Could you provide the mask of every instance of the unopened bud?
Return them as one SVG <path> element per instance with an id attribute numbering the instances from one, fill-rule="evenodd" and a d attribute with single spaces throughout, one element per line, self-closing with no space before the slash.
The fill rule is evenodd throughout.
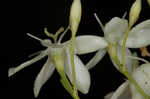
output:
<path id="1" fill-rule="evenodd" d="M 82 11 L 81 4 L 80 0 L 74 0 L 71 6 L 70 13 L 70 28 L 74 36 L 76 32 L 77 32 L 78 28 L 81 18 L 81 13 Z"/>
<path id="2" fill-rule="evenodd" d="M 150 7 L 150 0 L 147 0 L 147 1 Z"/>
<path id="3" fill-rule="evenodd" d="M 141 11 L 141 5 L 142 7 L 141 2 L 141 0 L 136 0 L 133 4 L 130 10 L 129 17 L 129 27 L 131 28 L 135 23 L 138 19 Z"/>

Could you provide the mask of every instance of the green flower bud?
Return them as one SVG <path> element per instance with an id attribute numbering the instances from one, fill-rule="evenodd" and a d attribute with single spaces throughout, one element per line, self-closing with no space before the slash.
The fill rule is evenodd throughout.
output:
<path id="1" fill-rule="evenodd" d="M 133 4 L 130 10 L 129 17 L 129 28 L 131 28 L 135 23 L 138 19 L 141 11 L 141 5 L 142 7 L 141 2 L 141 0 L 136 0 Z"/>
<path id="2" fill-rule="evenodd" d="M 76 31 L 77 33 L 78 28 L 81 18 L 81 13 L 82 11 L 81 4 L 80 0 L 74 0 L 71 6 L 70 13 L 70 28 L 72 32 L 73 35 L 75 35 Z"/>
<path id="3" fill-rule="evenodd" d="M 147 1 L 150 7 L 150 0 L 147 0 Z"/>

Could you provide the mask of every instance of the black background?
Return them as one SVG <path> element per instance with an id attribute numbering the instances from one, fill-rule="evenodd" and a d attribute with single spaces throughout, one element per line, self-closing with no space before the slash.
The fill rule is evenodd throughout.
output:
<path id="1" fill-rule="evenodd" d="M 11 31 L 9 32 L 6 31 L 2 34 L 6 34 L 6 38 L 2 38 L 2 49 L 4 49 L 1 54 L 2 62 L 2 66 L 7 67 L 11 67 L 16 66 L 25 61 L 29 59 L 28 56 L 29 55 L 44 48 L 36 41 L 27 36 L 26 33 L 31 33 L 41 38 L 48 38 L 43 32 L 43 27 L 47 27 L 49 32 L 55 33 L 59 27 L 63 26 L 67 28 L 69 17 L 69 13 L 70 7 L 72 0 L 44 0 L 36 1 L 25 0 L 21 1 L 13 1 L 11 5 L 7 12 L 6 10 L 7 15 L 6 20 L 9 20 L 4 27 L 11 27 L 6 29 Z M 82 18 L 79 29 L 77 35 L 87 35 L 85 34 L 98 35 L 103 36 L 103 33 L 93 15 L 93 13 L 97 13 L 99 17 L 104 24 L 112 18 L 116 16 L 122 17 L 125 12 L 129 12 L 130 7 L 134 0 L 82 0 L 82 5 L 83 11 Z M 106 54 L 102 61 L 97 64 L 96 67 L 90 70 L 91 78 L 91 85 L 89 93 L 86 95 L 79 93 L 80 99 L 101 99 L 109 92 L 114 90 L 124 81 L 125 77 L 118 72 L 113 66 L 109 58 L 108 54 Z M 45 62 L 46 58 L 32 65 L 17 73 L 13 76 L 8 79 L 8 87 L 5 83 L 1 84 L 1 88 L 3 89 L 7 87 L 6 93 L 9 98 L 20 99 L 34 99 L 33 92 L 33 84 L 36 77 L 42 67 L 43 63 Z M 71 97 L 64 89 L 59 81 L 59 76 L 56 71 L 52 76 L 42 88 L 40 93 L 38 99 L 71 99 Z M 150 10 L 146 1 L 147 0 L 143 0 L 143 4 L 142 12 L 140 18 L 138 22 L 142 21 L 146 19 L 150 18 L 149 14 Z M 80 56 L 84 63 L 87 63 L 90 58 L 94 55 L 94 53 L 86 55 Z M 66 40 L 71 36 L 69 31 L 64 40 Z M 134 50 L 137 51 L 139 54 L 139 50 Z M 6 75 L 7 77 L 7 72 Z"/>

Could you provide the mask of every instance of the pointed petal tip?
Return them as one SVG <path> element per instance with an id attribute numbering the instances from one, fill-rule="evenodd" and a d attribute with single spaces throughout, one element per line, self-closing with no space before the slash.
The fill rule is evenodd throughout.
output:
<path id="1" fill-rule="evenodd" d="M 39 88 L 34 86 L 33 90 L 34 92 L 34 97 L 37 98 L 39 94 L 40 90 Z"/>
<path id="2" fill-rule="evenodd" d="M 16 73 L 15 68 L 10 68 L 8 71 L 8 77 L 10 77 Z"/>

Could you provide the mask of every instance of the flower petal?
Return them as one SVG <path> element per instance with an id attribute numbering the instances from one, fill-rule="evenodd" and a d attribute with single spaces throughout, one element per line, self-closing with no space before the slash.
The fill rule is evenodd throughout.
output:
<path id="1" fill-rule="evenodd" d="M 131 72 L 132 74 L 133 69 L 132 71 L 133 67 L 132 69 L 133 61 L 132 63 L 133 60 L 127 56 L 131 56 L 132 55 L 129 49 L 127 47 L 125 50 L 125 59 L 127 68 L 130 74 Z M 118 58 L 120 61 L 121 64 L 122 62 L 122 56 L 121 58 L 122 54 L 122 47 L 120 46 L 119 45 L 117 51 L 118 51 L 117 55 L 118 53 Z M 116 68 L 119 70 L 119 69 L 114 60 L 112 58 L 111 60 Z"/>
<path id="2" fill-rule="evenodd" d="M 39 93 L 41 88 L 52 75 L 55 69 L 55 67 L 52 63 L 49 56 L 48 57 L 48 58 L 46 62 L 42 68 L 35 81 L 34 86 L 34 96 L 37 97 Z"/>
<path id="3" fill-rule="evenodd" d="M 20 65 L 16 67 L 13 67 L 9 69 L 8 74 L 9 77 L 13 75 L 17 72 L 30 65 L 45 57 L 47 54 L 47 53 L 48 52 L 44 51 L 40 53 L 41 54 L 32 59 L 28 61 L 23 63 Z"/>
<path id="4" fill-rule="evenodd" d="M 122 37 L 122 35 L 126 32 L 128 28 L 128 24 L 127 20 L 118 18 L 119 17 L 115 17 L 111 19 L 105 26 L 104 30 L 105 38 L 110 42 L 115 42 L 120 40 L 120 37 Z"/>
<path id="5" fill-rule="evenodd" d="M 77 36 L 75 40 L 75 53 L 78 54 L 83 54 L 92 52 L 96 51 L 101 48 L 102 48 L 102 49 L 107 47 L 108 45 L 108 44 L 103 37 L 101 37 L 90 35 L 85 35 L 83 36 Z M 66 42 L 64 43 L 70 45 L 68 43 L 71 41 L 67 41 L 69 42 Z"/>
<path id="6" fill-rule="evenodd" d="M 129 82 L 127 81 L 125 82 L 120 86 L 118 88 L 114 93 L 110 99 L 132 99 L 131 92 L 130 94 Z"/>
<path id="7" fill-rule="evenodd" d="M 76 77 L 76 81 L 78 90 L 83 93 L 86 94 L 88 93 L 91 81 L 90 80 L 90 75 L 87 69 L 79 58 L 75 55 L 74 58 L 75 67 Z M 65 61 L 65 71 L 67 75 L 71 82 L 72 82 L 72 69 L 71 65 L 70 56 L 69 50 L 66 50 L 67 55 Z"/>
<path id="8" fill-rule="evenodd" d="M 138 66 L 140 67 L 136 69 L 133 73 L 133 77 L 139 85 L 150 98 L 150 63 L 148 64 L 144 64 L 140 66 Z M 134 97 L 136 97 L 135 99 L 140 99 L 138 98 L 137 97 L 143 97 L 143 99 L 144 99 L 144 97 L 140 95 L 140 94 L 136 89 L 134 86 L 134 85 L 131 84 L 131 89 L 134 95 Z"/>
<path id="9" fill-rule="evenodd" d="M 106 49 L 100 49 L 95 55 L 86 65 L 86 66 L 88 70 L 92 68 L 103 58 L 106 53 Z"/>
<path id="10" fill-rule="evenodd" d="M 147 20 L 135 26 L 129 33 L 126 44 L 126 47 L 131 48 L 139 48 L 150 45 L 150 20 Z M 122 45 L 123 39 L 118 42 Z"/>

